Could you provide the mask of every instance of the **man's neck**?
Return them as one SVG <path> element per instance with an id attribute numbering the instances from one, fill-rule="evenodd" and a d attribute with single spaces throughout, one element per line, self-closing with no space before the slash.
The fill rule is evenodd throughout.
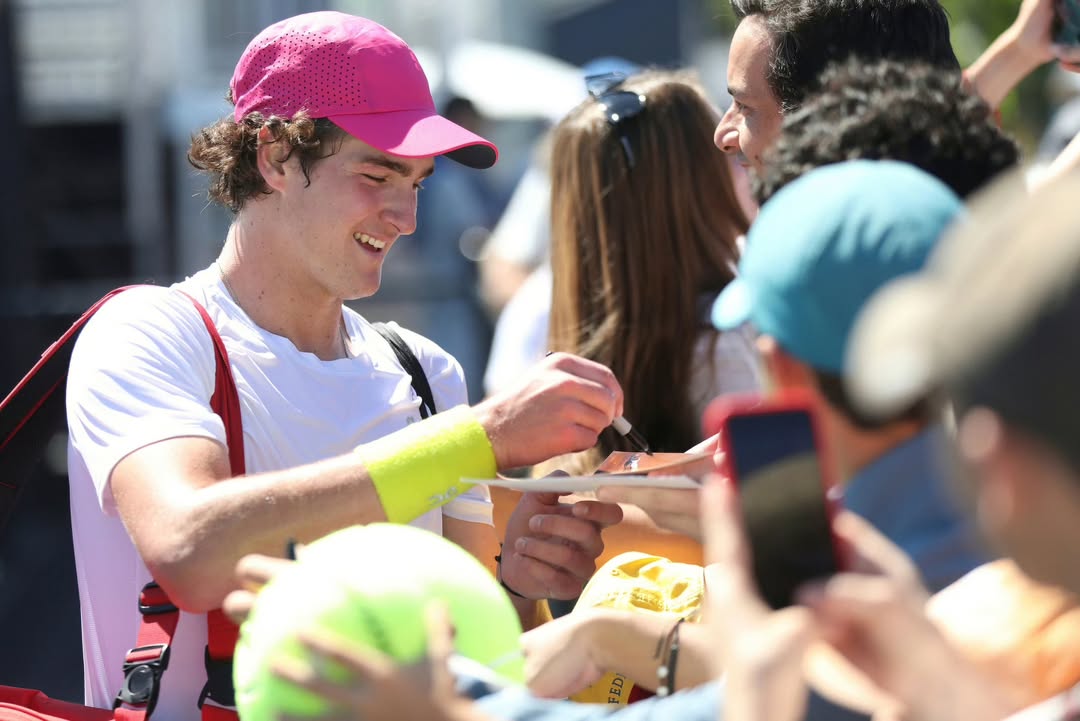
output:
<path id="1" fill-rule="evenodd" d="M 303 286 L 296 279 L 296 268 L 276 261 L 280 258 L 267 241 L 268 236 L 259 232 L 258 225 L 238 217 L 231 227 L 217 264 L 226 288 L 237 304 L 255 324 L 269 332 L 289 339 L 299 350 L 311 353 L 324 360 L 332 360 L 347 356 L 346 336 L 343 329 L 342 300 Z"/>
<path id="2" fill-rule="evenodd" d="M 925 424 L 913 421 L 902 421 L 871 430 L 861 429 L 839 412 L 829 409 L 827 413 L 834 441 L 833 450 L 841 483 L 845 485 L 856 475 L 872 463 L 925 430 Z"/>

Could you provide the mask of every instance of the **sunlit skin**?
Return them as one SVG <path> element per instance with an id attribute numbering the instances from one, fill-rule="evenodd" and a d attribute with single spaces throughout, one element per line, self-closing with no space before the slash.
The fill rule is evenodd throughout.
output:
<path id="1" fill-rule="evenodd" d="M 257 196 L 238 213 L 218 262 L 231 292 L 251 319 L 269 332 L 289 338 L 300 349 L 328 360 L 346 355 L 340 335 L 342 302 L 370 296 L 379 289 L 385 257 L 399 237 L 413 233 L 416 227 L 417 196 L 422 181 L 433 173 L 433 158 L 405 158 L 381 152 L 350 136 L 344 138 L 335 152 L 312 165 L 306 178 L 296 155 L 284 160 L 285 148 L 260 135 L 258 167 L 271 193 Z M 378 249 L 361 237 L 382 246 Z"/>
<path id="2" fill-rule="evenodd" d="M 399 237 L 413 233 L 416 227 L 417 194 L 423 180 L 434 171 L 432 158 L 404 158 L 383 153 L 349 135 L 342 143 L 337 153 L 316 163 L 310 174 L 309 187 L 295 159 L 288 161 L 289 169 L 278 197 L 280 232 L 288 241 L 277 246 L 289 256 L 286 265 L 294 283 L 301 283 L 338 301 L 372 296 L 380 287 L 382 266 L 387 254 Z M 359 233 L 386 244 L 380 251 L 357 239 Z"/>
<path id="3" fill-rule="evenodd" d="M 763 18 L 759 15 L 750 15 L 740 22 L 732 38 L 727 75 L 728 90 L 734 100 L 721 119 L 714 136 L 714 142 L 721 150 L 732 155 L 740 166 L 761 170 L 761 156 L 779 137 L 782 121 L 781 105 L 768 84 L 767 73 L 772 43 Z"/>

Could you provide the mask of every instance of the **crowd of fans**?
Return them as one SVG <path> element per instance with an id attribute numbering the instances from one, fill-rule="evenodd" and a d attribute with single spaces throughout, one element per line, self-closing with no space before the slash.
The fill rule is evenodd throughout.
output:
<path id="1" fill-rule="evenodd" d="M 408 368 L 369 322 L 342 303 L 376 293 L 387 252 L 417 225 L 418 186 L 444 159 L 483 169 L 497 160 L 493 144 L 436 114 L 423 73 L 405 42 L 371 21 L 330 11 L 298 16 L 265 29 L 244 52 L 230 86 L 235 114 L 195 134 L 190 160 L 211 176 L 211 197 L 236 213 L 220 259 L 178 286 L 205 307 L 224 340 L 240 395 L 246 475 L 233 474 L 224 422 L 210 409 L 216 374 L 208 336 L 190 301 L 169 289 L 141 289 L 112 300 L 87 326 L 73 356 L 68 395 L 74 536 L 82 606 L 87 703 L 108 708 L 132 672 L 134 598 L 154 581 L 182 613 L 153 718 L 189 720 L 206 704 L 232 714 L 231 692 L 200 693 L 215 662 L 203 645 L 220 606 L 241 623 L 259 602 L 259 590 L 304 560 L 303 544 L 355 524 L 387 521 L 416 524 L 463 547 L 487 567 L 521 620 L 521 682 L 456 662 L 452 613 L 433 603 L 427 616 L 428 650 L 418 661 L 323 630 L 294 640 L 303 653 L 267 661 L 276 677 L 323 700 L 331 719 L 725 719 L 732 721 L 863 718 L 931 721 L 1080 718 L 1080 443 L 1076 443 L 1080 350 L 1079 144 L 1073 141 L 1037 175 L 1024 173 L 1018 145 L 999 125 L 995 109 L 1020 80 L 1048 61 L 1078 71 L 1080 48 L 1054 44 L 1054 1 L 1022 0 L 1015 22 L 966 70 L 950 46 L 948 17 L 937 0 L 730 0 L 738 22 L 728 59 L 729 108 L 717 112 L 690 70 L 591 75 L 587 95 L 541 145 L 551 262 L 538 275 L 545 356 L 514 373 L 502 368 L 487 400 L 469 408 L 461 364 L 433 343 L 392 323 L 416 361 Z M 689 490 L 608 484 L 591 497 L 559 493 L 559 474 L 588 475 L 612 452 L 636 450 L 611 424 L 625 415 L 659 452 L 725 451 L 701 429 L 702 412 L 717 395 L 809 393 L 819 407 L 841 495 L 832 531 L 851 553 L 841 573 L 803 585 L 791 606 L 773 610 L 756 588 L 736 490 L 714 473 Z M 596 577 L 598 560 L 623 552 L 664 553 L 696 547 L 705 594 L 695 618 L 623 608 L 566 609 Z M 543 479 L 544 489 L 506 496 L 465 482 L 499 473 Z M 645 693 L 622 699 L 619 680 L 606 704 L 569 700 L 611 672 Z M 364 583 L 363 555 L 395 551 L 360 547 L 352 570 L 326 568 Z M 434 396 L 434 416 L 420 407 L 423 385 Z"/>

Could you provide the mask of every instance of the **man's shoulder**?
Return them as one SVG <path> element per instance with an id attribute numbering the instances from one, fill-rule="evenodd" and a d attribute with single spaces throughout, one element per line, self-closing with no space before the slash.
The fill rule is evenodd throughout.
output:
<path id="1" fill-rule="evenodd" d="M 416 332 L 403 327 L 391 320 L 385 324 L 400 336 L 408 346 L 419 363 L 428 381 L 432 386 L 437 406 L 445 408 L 463 401 L 458 396 L 464 386 L 464 372 L 461 365 L 455 357 L 434 341 Z M 363 331 L 366 344 L 377 343 L 375 353 L 389 360 L 404 370 L 404 366 L 386 341 L 377 334 L 373 324 L 356 314 L 360 323 L 364 324 Z"/>
<path id="2" fill-rule="evenodd" d="M 419 357 L 432 357 L 443 356 L 450 357 L 450 354 L 436 342 L 417 332 L 399 325 L 396 321 L 391 321 L 385 324 L 394 330 L 402 337 Z"/>
<path id="3" fill-rule="evenodd" d="M 72 366 L 76 369 L 84 360 L 94 365 L 109 364 L 138 357 L 160 357 L 163 352 L 174 352 L 183 355 L 209 348 L 210 340 L 204 323 L 191 299 L 172 287 L 146 285 L 132 287 L 112 297 L 89 319 L 79 335 L 73 351 Z"/>
<path id="4" fill-rule="evenodd" d="M 394 332 L 403 339 L 418 359 L 425 364 L 428 360 L 445 359 L 457 363 L 452 355 L 436 342 L 417 332 L 402 326 L 395 321 L 387 321 L 382 324 Z M 365 337 L 369 340 L 379 338 L 375 327 L 377 323 L 368 320 L 354 310 L 346 307 L 346 312 L 354 318 L 357 323 L 361 324 Z"/>
<path id="5" fill-rule="evenodd" d="M 192 314 L 196 312 L 190 300 L 170 287 L 151 285 L 136 285 L 116 294 L 100 307 L 93 318 L 87 322 L 87 333 L 91 333 L 93 328 L 118 324 L 134 324 L 157 323 L 177 317 L 177 309 L 183 309 L 184 315 Z"/>
<path id="6" fill-rule="evenodd" d="M 87 324 L 89 330 L 91 325 L 101 326 L 118 324 L 125 325 L 153 324 L 158 325 L 189 324 L 192 319 L 198 320 L 199 316 L 192 299 L 205 307 L 210 307 L 204 271 L 170 286 L 152 284 L 134 285 L 110 298 Z"/>

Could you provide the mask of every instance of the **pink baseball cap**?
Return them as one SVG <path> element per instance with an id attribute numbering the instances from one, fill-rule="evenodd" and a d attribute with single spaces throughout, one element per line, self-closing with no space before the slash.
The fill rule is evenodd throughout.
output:
<path id="1" fill-rule="evenodd" d="M 303 109 L 313 118 L 327 118 L 353 136 L 384 153 L 410 158 L 444 155 L 467 166 L 484 169 L 493 165 L 498 157 L 496 145 L 437 114 L 426 77 L 414 53 L 402 39 L 384 27 L 366 18 L 325 10 L 288 18 L 266 28 L 251 41 L 236 67 L 230 85 L 235 106 L 234 117 L 238 123 L 251 112 L 290 118 Z"/>

